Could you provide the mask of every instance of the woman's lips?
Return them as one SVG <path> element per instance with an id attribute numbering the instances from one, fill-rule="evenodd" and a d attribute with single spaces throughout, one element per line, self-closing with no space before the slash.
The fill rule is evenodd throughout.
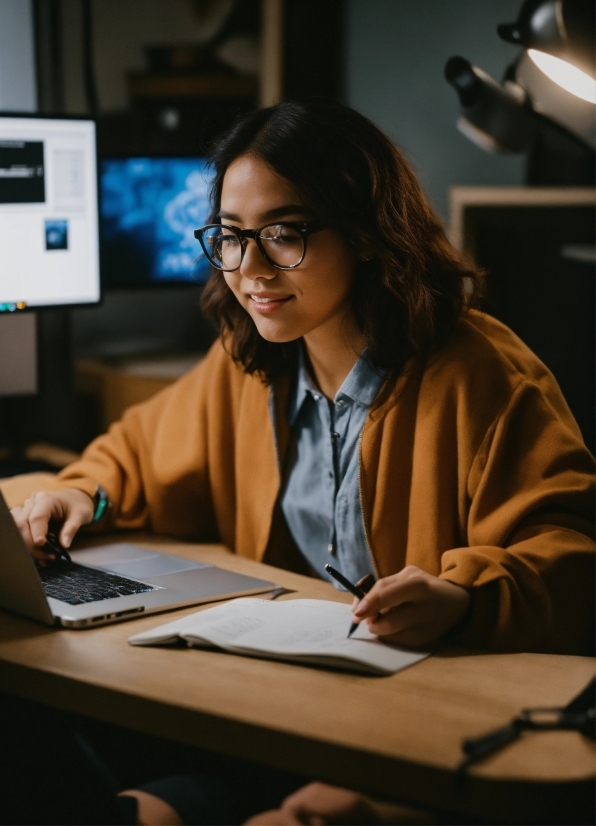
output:
<path id="1" fill-rule="evenodd" d="M 278 309 L 288 302 L 293 296 L 288 296 L 279 298 L 273 297 L 263 297 L 254 295 L 250 295 L 250 299 L 252 302 L 254 309 L 258 312 L 264 314 L 271 313 Z"/>

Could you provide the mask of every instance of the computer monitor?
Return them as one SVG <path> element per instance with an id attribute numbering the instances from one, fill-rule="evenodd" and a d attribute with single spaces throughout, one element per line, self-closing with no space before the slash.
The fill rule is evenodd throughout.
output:
<path id="1" fill-rule="evenodd" d="M 93 119 L 12 113 L 0 113 L 0 313 L 51 307 L 94 304 L 100 301 L 100 283 L 96 127 Z"/>
<path id="2" fill-rule="evenodd" d="M 209 276 L 210 268 L 199 243 L 194 237 L 194 229 L 208 222 L 210 211 L 209 193 L 213 175 L 205 157 L 111 157 L 100 161 L 102 280 L 103 288 L 146 287 L 203 284 Z"/>

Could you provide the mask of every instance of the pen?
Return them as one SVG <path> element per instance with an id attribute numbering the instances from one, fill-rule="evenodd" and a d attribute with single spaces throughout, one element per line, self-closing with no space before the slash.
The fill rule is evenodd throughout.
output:
<path id="1" fill-rule="evenodd" d="M 375 582 L 375 578 L 370 574 L 366 575 L 356 585 L 352 583 L 338 571 L 328 564 L 326 564 L 325 569 L 329 574 L 360 600 L 364 598 L 366 594 L 371 589 Z M 350 627 L 348 637 L 358 628 L 359 623 L 353 622 Z"/>
<path id="2" fill-rule="evenodd" d="M 46 545 L 50 548 L 52 553 L 56 555 L 56 561 L 61 558 L 69 562 L 72 562 L 70 555 L 61 545 L 55 533 L 49 531 L 46 538 Z"/>

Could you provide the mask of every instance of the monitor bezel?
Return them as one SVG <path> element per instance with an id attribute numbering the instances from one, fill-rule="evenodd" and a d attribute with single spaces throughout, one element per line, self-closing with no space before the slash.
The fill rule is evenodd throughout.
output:
<path id="1" fill-rule="evenodd" d="M 97 184 L 96 189 L 98 234 L 99 295 L 97 301 L 78 303 L 52 304 L 30 306 L 12 311 L 0 311 L 0 317 L 30 312 L 44 312 L 56 310 L 65 310 L 97 307 L 103 305 L 104 295 L 101 276 L 101 226 L 100 171 L 98 145 L 98 119 L 89 115 L 67 114 L 58 114 L 34 112 L 0 110 L 0 118 L 13 118 L 47 120 L 85 121 L 93 124 L 95 135 L 95 163 Z"/>
<path id="2" fill-rule="evenodd" d="M 213 272 L 213 266 L 210 274 L 205 281 L 200 282 L 178 279 L 171 279 L 162 282 L 150 281 L 143 283 L 117 284 L 105 284 L 101 278 L 101 268 L 99 277 L 102 281 L 102 291 L 116 294 L 126 291 L 133 292 L 188 288 L 202 291 Z M 103 161 L 137 159 L 147 159 L 151 160 L 166 159 L 176 160 L 203 159 L 209 163 L 210 159 L 208 154 L 155 151 L 151 152 L 137 153 L 126 152 L 98 154 L 98 192 L 101 210 L 101 173 Z M 100 233 L 100 248 L 102 243 L 102 218 L 101 211 L 99 215 Z"/>

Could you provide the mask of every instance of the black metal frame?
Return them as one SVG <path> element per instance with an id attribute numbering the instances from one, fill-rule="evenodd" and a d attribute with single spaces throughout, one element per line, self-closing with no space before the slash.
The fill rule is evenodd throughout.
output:
<path id="1" fill-rule="evenodd" d="M 246 249 L 246 239 L 251 238 L 255 241 L 259 250 L 264 258 L 272 267 L 282 270 L 289 270 L 297 268 L 303 262 L 307 248 L 307 237 L 326 228 L 318 219 L 308 222 L 290 222 L 278 221 L 269 223 L 258 229 L 244 229 L 224 224 L 209 224 L 194 230 L 194 236 L 199 241 L 208 260 L 217 269 L 224 272 L 234 272 L 240 268 Z M 290 227 L 301 234 L 303 247 L 302 254 L 298 262 L 290 266 L 279 265 L 268 255 L 261 241 L 261 232 L 272 226 Z M 230 268 L 223 268 L 214 262 L 204 241 L 204 235 L 205 231 L 212 228 L 224 228 L 231 231 L 237 237 L 241 247 L 240 261 L 236 267 Z"/>

